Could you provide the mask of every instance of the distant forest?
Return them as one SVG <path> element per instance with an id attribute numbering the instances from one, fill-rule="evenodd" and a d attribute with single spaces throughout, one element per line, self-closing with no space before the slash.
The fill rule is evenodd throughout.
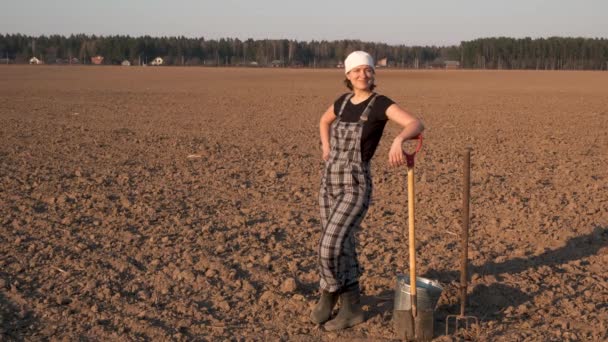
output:
<path id="1" fill-rule="evenodd" d="M 495 38 L 484 38 L 468 41 L 452 46 L 409 46 L 351 40 L 305 42 L 285 39 L 275 40 L 265 40 L 223 38 L 218 40 L 200 38 L 164 37 L 97 36 L 83 34 L 66 36 L 56 35 L 36 37 L 18 34 L 1 34 L 0 39 L 0 63 L 28 63 L 33 56 L 47 64 L 91 64 L 91 56 L 103 56 L 103 64 L 120 64 L 126 60 L 135 65 L 150 63 L 155 57 L 162 57 L 164 65 L 250 66 L 307 67 L 337 67 L 349 52 L 356 50 L 369 51 L 377 61 L 386 58 L 387 67 L 406 68 L 423 68 L 453 66 L 457 64 L 462 68 L 479 69 L 589 70 L 608 70 L 608 38 L 579 38 L 557 37 L 533 39 Z"/>

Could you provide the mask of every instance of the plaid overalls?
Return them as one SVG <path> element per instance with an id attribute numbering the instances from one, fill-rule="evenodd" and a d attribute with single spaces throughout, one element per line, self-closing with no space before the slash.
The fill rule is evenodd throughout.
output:
<path id="1" fill-rule="evenodd" d="M 345 107 L 353 94 L 347 95 L 332 126 L 330 143 L 331 147 L 330 156 L 324 171 L 319 197 L 321 213 L 322 233 L 319 245 L 320 289 L 331 292 L 335 292 L 346 286 L 358 281 L 361 271 L 357 258 L 355 234 L 369 207 L 372 189 L 372 184 L 368 162 L 363 162 L 361 158 L 361 138 L 363 125 L 367 120 L 376 97 L 375 92 L 357 122 L 342 122 L 341 117 Z"/>

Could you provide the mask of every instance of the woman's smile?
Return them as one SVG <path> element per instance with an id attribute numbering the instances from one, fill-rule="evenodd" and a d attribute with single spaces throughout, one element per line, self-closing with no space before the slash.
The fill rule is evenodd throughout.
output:
<path id="1" fill-rule="evenodd" d="M 362 65 L 352 69 L 347 75 L 351 82 L 357 85 L 357 88 L 362 89 L 366 89 L 373 83 L 374 77 L 374 72 L 372 68 L 366 65 Z"/>

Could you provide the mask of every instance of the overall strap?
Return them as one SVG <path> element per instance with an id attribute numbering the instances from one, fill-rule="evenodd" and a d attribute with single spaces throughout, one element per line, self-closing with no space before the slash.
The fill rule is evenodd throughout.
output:
<path id="1" fill-rule="evenodd" d="M 370 101 L 366 107 L 360 118 L 360 122 L 364 122 L 367 121 L 369 114 L 371 111 L 371 109 L 376 99 L 377 95 L 376 93 L 373 93 Z"/>
<path id="2" fill-rule="evenodd" d="M 354 94 L 353 93 L 349 93 L 345 98 L 338 113 L 338 118 L 340 119 L 344 109 L 346 105 L 350 99 Z"/>

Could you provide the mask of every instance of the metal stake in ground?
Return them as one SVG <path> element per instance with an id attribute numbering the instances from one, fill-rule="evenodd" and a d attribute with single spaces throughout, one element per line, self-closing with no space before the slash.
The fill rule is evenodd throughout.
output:
<path id="1" fill-rule="evenodd" d="M 470 325 L 474 323 L 478 325 L 478 318 L 475 316 L 469 316 L 465 315 L 465 311 L 467 295 L 468 279 L 468 274 L 467 270 L 468 262 L 468 235 L 470 211 L 470 160 L 471 148 L 466 148 L 464 155 L 464 166 L 463 197 L 462 229 L 461 238 L 461 246 L 462 254 L 460 272 L 460 286 L 459 290 L 460 298 L 460 315 L 448 315 L 446 318 L 446 335 L 449 334 L 450 320 L 453 320 L 454 332 L 455 334 L 458 330 L 461 321 L 465 329 L 469 329 Z"/>

